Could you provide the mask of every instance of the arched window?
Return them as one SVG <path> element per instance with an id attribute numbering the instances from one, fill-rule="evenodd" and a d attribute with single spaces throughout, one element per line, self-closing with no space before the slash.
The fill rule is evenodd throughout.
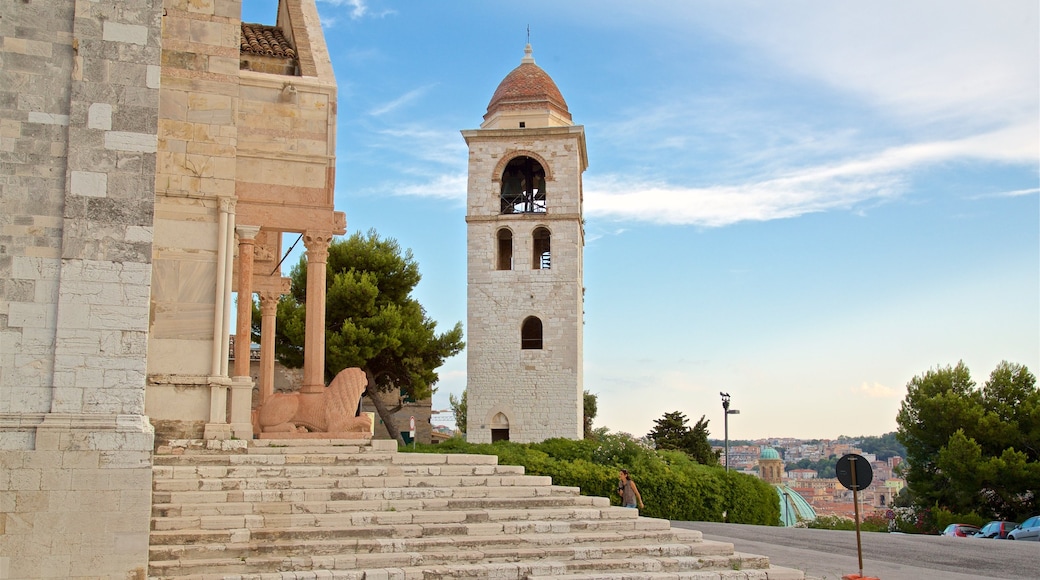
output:
<path id="1" fill-rule="evenodd" d="M 497 231 L 497 270 L 512 270 L 513 266 L 513 238 L 512 233 L 509 229 L 503 228 Z"/>
<path id="2" fill-rule="evenodd" d="M 541 350 L 543 347 L 543 331 L 541 319 L 532 316 L 524 319 L 521 330 L 521 349 L 532 349 Z"/>
<path id="3" fill-rule="evenodd" d="M 541 165 L 533 158 L 525 156 L 521 156 L 511 160 L 507 165 L 503 173 L 501 181 L 501 213 L 505 214 L 518 213 L 542 213 L 546 212 L 545 181 L 545 172 Z"/>
<path id="4" fill-rule="evenodd" d="M 533 252 L 532 269 L 550 269 L 551 264 L 550 243 L 551 236 L 549 230 L 544 227 L 537 227 L 533 233 Z"/>

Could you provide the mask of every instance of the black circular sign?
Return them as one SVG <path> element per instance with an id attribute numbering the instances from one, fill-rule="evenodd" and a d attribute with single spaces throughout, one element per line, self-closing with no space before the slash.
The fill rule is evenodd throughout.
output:
<path id="1" fill-rule="evenodd" d="M 837 461 L 836 468 L 836 472 L 837 478 L 842 485 L 848 489 L 856 491 L 862 490 L 869 486 L 872 481 L 873 475 L 872 469 L 868 461 L 863 457 L 857 454 L 846 454 Z"/>

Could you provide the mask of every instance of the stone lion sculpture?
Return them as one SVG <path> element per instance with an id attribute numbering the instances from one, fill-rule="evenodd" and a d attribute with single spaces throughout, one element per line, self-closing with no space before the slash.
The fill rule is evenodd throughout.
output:
<path id="1" fill-rule="evenodd" d="M 356 409 L 368 382 L 365 372 L 358 368 L 347 368 L 338 373 L 322 394 L 275 393 L 260 407 L 257 420 L 261 433 L 290 433 L 313 432 L 340 433 L 347 432 L 371 432 L 372 420 L 366 413 L 355 417 Z"/>

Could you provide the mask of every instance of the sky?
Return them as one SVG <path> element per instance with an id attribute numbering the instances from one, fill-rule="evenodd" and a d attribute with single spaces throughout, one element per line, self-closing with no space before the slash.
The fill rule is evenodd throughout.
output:
<path id="1" fill-rule="evenodd" d="M 895 416 L 912 377 L 963 360 L 980 386 L 1002 359 L 1040 371 L 1040 12 L 1036 0 L 835 2 L 527 0 L 523 2 L 317 0 L 339 90 L 335 207 L 348 215 L 348 234 L 372 229 L 412 250 L 423 277 L 414 294 L 443 331 L 466 319 L 466 186 L 468 149 L 459 131 L 478 128 L 495 88 L 520 61 L 529 35 L 536 63 L 554 79 L 587 139 L 589 166 L 584 175 L 585 259 L 584 388 L 599 398 L 595 426 L 642 436 L 667 412 L 680 411 L 693 423 L 704 415 L 712 438 L 724 437 L 720 391 L 732 395 L 729 439 L 878 435 L 896 430 Z M 433 409 L 449 409 L 448 398 L 466 387 L 466 352 L 442 366 Z M 273 25 L 277 0 L 244 0 L 243 20 Z"/>

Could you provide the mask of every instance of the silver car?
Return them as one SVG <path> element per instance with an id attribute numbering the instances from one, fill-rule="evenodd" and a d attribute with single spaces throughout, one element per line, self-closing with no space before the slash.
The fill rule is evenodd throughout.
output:
<path id="1" fill-rule="evenodd" d="M 1040 541 L 1040 515 L 1029 518 L 1013 530 L 1009 532 L 1007 538 L 1011 540 L 1025 540 Z"/>

